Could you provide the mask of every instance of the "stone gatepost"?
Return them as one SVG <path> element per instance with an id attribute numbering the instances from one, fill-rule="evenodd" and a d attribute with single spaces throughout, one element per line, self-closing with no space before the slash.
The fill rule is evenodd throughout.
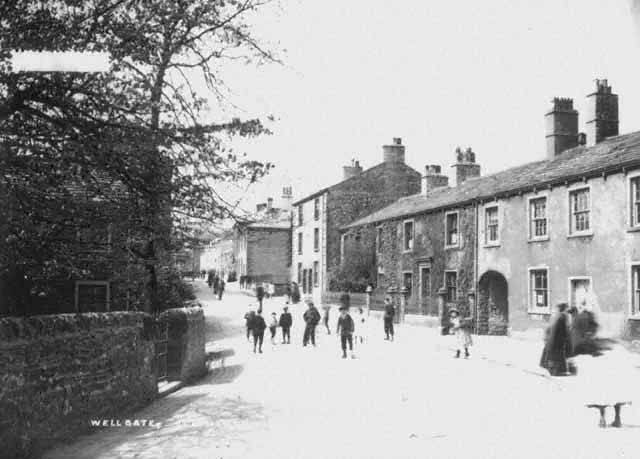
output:
<path id="1" fill-rule="evenodd" d="M 474 289 L 470 289 L 467 294 L 468 302 L 469 313 L 469 317 L 473 320 L 473 327 L 474 333 L 478 334 L 478 326 L 476 300 L 476 293 Z"/>
<path id="2" fill-rule="evenodd" d="M 366 289 L 366 312 L 368 317 L 370 315 L 371 299 L 373 289 L 370 283 Z"/>
<path id="3" fill-rule="evenodd" d="M 409 293 L 409 289 L 405 286 L 404 286 L 399 290 L 400 302 L 399 315 L 398 319 L 398 323 L 403 323 L 405 319 L 405 317 L 407 298 Z"/>
<path id="4" fill-rule="evenodd" d="M 448 319 L 445 318 L 445 307 L 446 309 L 445 300 L 447 292 L 445 287 L 443 287 L 438 290 L 438 315 L 441 321 L 440 325 L 440 329 L 442 334 L 446 334 L 448 331 Z"/>

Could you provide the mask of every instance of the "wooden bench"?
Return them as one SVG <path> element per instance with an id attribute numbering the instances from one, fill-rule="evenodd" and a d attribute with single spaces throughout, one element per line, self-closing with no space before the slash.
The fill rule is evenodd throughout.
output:
<path id="1" fill-rule="evenodd" d="M 599 427 L 603 428 L 607 427 L 605 415 L 606 413 L 606 408 L 612 406 L 615 411 L 615 418 L 613 422 L 610 426 L 613 427 L 621 427 L 620 411 L 623 405 L 631 405 L 630 400 L 625 402 L 619 402 L 612 405 L 608 404 L 589 404 L 585 406 L 588 408 L 595 408 L 599 410 L 600 416 Z"/>

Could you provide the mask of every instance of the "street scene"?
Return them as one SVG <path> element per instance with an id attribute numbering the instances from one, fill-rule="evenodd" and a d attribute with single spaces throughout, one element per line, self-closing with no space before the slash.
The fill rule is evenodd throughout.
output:
<path id="1" fill-rule="evenodd" d="M 640 0 L 438 1 L 333 0 L 0 0 L 0 459 L 465 458 L 628 458 L 640 445 Z"/>
<path id="2" fill-rule="evenodd" d="M 246 340 L 243 314 L 256 299 L 232 289 L 222 301 L 216 300 L 203 282 L 198 282 L 199 296 L 205 310 L 208 335 L 207 350 L 228 356 L 211 363 L 212 371 L 195 385 L 169 395 L 136 414 L 137 418 L 152 419 L 162 425 L 157 429 L 106 428 L 70 444 L 58 447 L 44 456 L 48 459 L 79 458 L 235 458 L 258 457 L 310 458 L 467 457 L 552 457 L 583 458 L 622 457 L 639 446 L 640 411 L 637 405 L 625 410 L 625 428 L 612 433 L 598 428 L 598 414 L 585 408 L 567 380 L 551 378 L 533 363 L 527 367 L 513 362 L 525 360 L 529 346 L 517 342 L 478 343 L 470 360 L 454 359 L 455 338 L 438 336 L 434 331 L 411 325 L 398 327 L 394 342 L 385 341 L 382 320 L 372 320 L 365 343 L 355 347 L 356 359 L 341 360 L 340 340 L 335 336 L 336 310 L 330 319 L 331 336 L 318 327 L 316 348 L 302 347 L 304 305 L 293 305 L 292 344 L 281 344 L 280 329 L 274 346 L 266 338 L 263 355 L 252 353 L 252 345 Z M 285 303 L 281 297 L 265 301 L 264 313 L 281 312 Z M 494 352 L 490 346 L 510 347 L 523 350 Z"/>

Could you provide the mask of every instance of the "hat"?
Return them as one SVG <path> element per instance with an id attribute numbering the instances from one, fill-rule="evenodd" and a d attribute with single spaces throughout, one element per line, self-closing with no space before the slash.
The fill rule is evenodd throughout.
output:
<path id="1" fill-rule="evenodd" d="M 276 312 L 272 312 L 272 315 L 276 315 Z"/>
<path id="2" fill-rule="evenodd" d="M 450 310 L 449 308 L 448 314 L 451 315 L 453 313 L 457 314 L 455 315 L 460 315 L 459 311 L 455 308 L 451 308 Z"/>
<path id="3" fill-rule="evenodd" d="M 288 310 L 288 306 L 284 306 L 283 309 L 283 310 L 287 311 L 285 310 Z"/>
<path id="4" fill-rule="evenodd" d="M 348 310 L 349 308 L 350 307 L 346 305 L 342 305 L 339 307 L 339 311 Z"/>

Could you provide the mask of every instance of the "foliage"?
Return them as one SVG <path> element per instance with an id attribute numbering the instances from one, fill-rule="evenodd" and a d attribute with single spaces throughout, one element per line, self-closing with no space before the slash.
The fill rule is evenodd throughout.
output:
<path id="1" fill-rule="evenodd" d="M 219 194 L 219 184 L 233 182 L 248 186 L 267 174 L 271 166 L 239 157 L 228 146 L 231 137 L 254 137 L 269 133 L 258 119 L 209 121 L 221 117 L 211 112 L 210 99 L 222 106 L 226 96 L 219 69 L 230 59 L 259 63 L 278 61 L 252 34 L 248 21 L 270 0 L 95 0 L 91 2 L 76 0 L 6 0 L 0 4 L 0 203 L 0 278 L 20 278 L 28 285 L 14 296 L 13 309 L 25 306 L 15 299 L 39 289 L 51 278 L 72 279 L 92 275 L 78 260 L 77 252 L 88 253 L 105 248 L 105 238 L 88 238 L 84 247 L 79 246 L 77 234 L 114 225 L 108 249 L 144 269 L 144 308 L 150 312 L 160 301 L 160 271 L 170 263 L 170 255 L 194 237 L 193 228 L 198 220 L 214 222 L 234 216 L 235 205 Z M 8 49 L 78 50 L 107 51 L 112 57 L 111 70 L 105 73 L 11 73 Z M 199 93 L 190 83 L 200 77 L 206 84 L 208 93 Z M 0 313 L 8 306 L 0 304 Z"/>
<path id="2" fill-rule="evenodd" d="M 330 291 L 338 291 L 358 293 L 364 293 L 368 285 L 375 283 L 375 255 L 373 249 L 358 241 L 345 247 L 345 255 L 339 268 L 333 272 L 329 284 Z"/>

